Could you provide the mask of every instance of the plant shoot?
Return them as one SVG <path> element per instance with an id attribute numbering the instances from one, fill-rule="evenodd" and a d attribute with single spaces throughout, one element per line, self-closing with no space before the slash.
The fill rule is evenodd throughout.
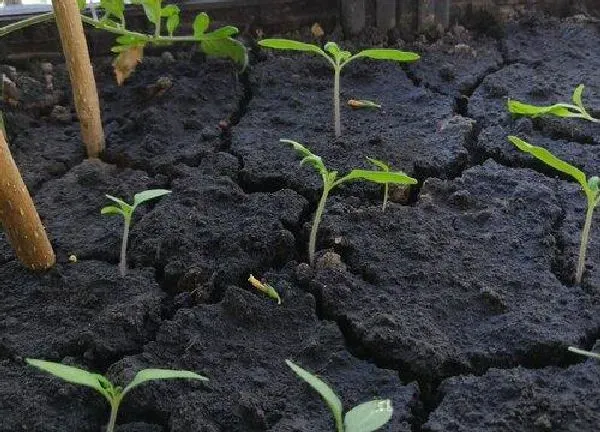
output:
<path id="1" fill-rule="evenodd" d="M 586 174 L 577 168 L 563 161 L 555 156 L 547 150 L 541 147 L 534 146 L 514 136 L 508 136 L 509 141 L 521 150 L 532 155 L 546 164 L 551 167 L 574 178 L 580 185 L 584 192 L 587 200 L 587 208 L 584 225 L 581 235 L 578 262 L 575 277 L 575 282 L 580 285 L 585 267 L 585 261 L 591 226 L 594 210 L 600 201 L 600 191 L 599 187 L 600 179 L 595 176 L 587 179 Z"/>
<path id="2" fill-rule="evenodd" d="M 119 270 L 121 276 L 125 276 L 127 270 L 126 255 L 128 240 L 132 217 L 135 210 L 140 204 L 163 196 L 172 192 L 164 189 L 156 189 L 152 190 L 146 190 L 135 195 L 133 204 L 128 204 L 121 199 L 110 195 L 106 195 L 106 197 L 118 205 L 107 206 L 101 209 L 101 214 L 106 215 L 121 215 L 124 219 L 124 228 L 120 255 Z"/>
<path id="3" fill-rule="evenodd" d="M 386 60 L 400 62 L 412 62 L 417 60 L 421 57 L 413 52 L 406 52 L 393 49 L 384 48 L 363 50 L 355 54 L 343 50 L 334 42 L 327 42 L 322 50 L 319 46 L 286 39 L 263 39 L 257 43 L 263 47 L 267 48 L 285 50 L 306 52 L 320 55 L 326 59 L 332 67 L 334 71 L 334 87 L 333 91 L 334 111 L 334 120 L 335 136 L 340 138 L 341 134 L 340 107 L 340 77 L 342 69 L 349 63 L 360 58 L 366 58 L 378 60 Z"/>
<path id="4" fill-rule="evenodd" d="M 365 158 L 372 164 L 380 169 L 381 171 L 388 172 L 390 171 L 390 166 L 385 163 L 382 161 L 368 157 Z M 384 212 L 387 206 L 389 194 L 389 184 L 385 182 L 384 187 L 384 193 L 382 207 L 382 209 Z"/>
<path id="5" fill-rule="evenodd" d="M 569 348 L 568 346 L 568 351 L 578 354 L 582 355 L 599 360 L 600 360 L 600 354 L 593 352 L 582 350 L 578 348 L 570 346 Z"/>
<path id="6" fill-rule="evenodd" d="M 323 184 L 323 189 L 321 197 L 315 213 L 314 220 L 310 231 L 308 251 L 310 266 L 314 265 L 317 232 L 323 213 L 327 199 L 331 190 L 344 183 L 351 181 L 362 180 L 380 184 L 398 184 L 407 185 L 416 184 L 417 180 L 408 176 L 404 172 L 380 171 L 356 169 L 351 170 L 348 174 L 342 177 L 338 177 L 338 171 L 329 171 L 325 166 L 321 158 L 299 143 L 285 139 L 281 139 L 280 141 L 287 144 L 291 144 L 293 148 L 302 158 L 300 165 L 309 164 L 321 175 Z"/>
<path id="7" fill-rule="evenodd" d="M 290 360 L 286 360 L 286 364 L 302 379 L 310 385 L 324 400 L 328 406 L 334 418 L 336 428 L 336 432 L 371 432 L 377 430 L 388 422 L 391 418 L 393 414 L 393 408 L 390 400 L 374 400 L 363 403 L 354 407 L 344 415 L 341 401 L 334 391 L 323 381 L 294 363 Z"/>
<path id="8" fill-rule="evenodd" d="M 547 106 L 538 106 L 526 104 L 515 100 L 508 100 L 508 109 L 511 113 L 521 115 L 535 117 L 546 115 L 551 115 L 564 118 L 581 118 L 596 123 L 600 123 L 600 119 L 593 118 L 582 104 L 582 94 L 585 87 L 582 83 L 574 91 L 572 98 L 572 104 L 566 103 L 559 103 Z"/>
<path id="9" fill-rule="evenodd" d="M 206 377 L 202 376 L 190 371 L 161 369 L 148 369 L 142 370 L 137 373 L 132 381 L 123 388 L 116 386 L 103 376 L 99 374 L 95 374 L 78 368 L 58 363 L 35 359 L 26 359 L 27 363 L 68 382 L 93 388 L 105 397 L 109 402 L 111 409 L 109 421 L 106 432 L 114 432 L 118 413 L 119 407 L 125 395 L 134 388 L 146 382 L 157 380 L 176 379 L 194 379 L 204 381 L 209 381 Z"/>
<path id="10" fill-rule="evenodd" d="M 263 281 L 257 280 L 251 273 L 248 280 L 251 285 L 259 291 L 266 295 L 270 298 L 277 301 L 278 304 L 281 304 L 281 299 L 278 293 L 275 288 Z"/>

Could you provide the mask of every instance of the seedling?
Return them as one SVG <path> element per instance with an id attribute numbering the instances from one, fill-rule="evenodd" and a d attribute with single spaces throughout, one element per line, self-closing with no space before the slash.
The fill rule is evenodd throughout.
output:
<path id="1" fill-rule="evenodd" d="M 334 71 L 334 88 L 333 92 L 334 108 L 334 117 L 335 137 L 341 137 L 340 110 L 340 76 L 342 68 L 354 60 L 361 58 L 368 58 L 378 60 L 387 60 L 399 62 L 412 62 L 417 60 L 421 57 L 415 53 L 383 48 L 379 49 L 369 49 L 361 51 L 353 55 L 347 51 L 341 50 L 339 46 L 334 42 L 327 42 L 322 50 L 319 46 L 286 39 L 263 39 L 257 43 L 263 47 L 275 49 L 298 51 L 317 54 L 325 58 L 330 64 Z"/>
<path id="2" fill-rule="evenodd" d="M 574 91 L 572 98 L 573 104 L 565 103 L 560 103 L 548 106 L 538 106 L 526 104 L 515 100 L 508 100 L 508 109 L 511 113 L 528 116 L 535 117 L 546 115 L 551 115 L 564 118 L 581 118 L 596 123 L 600 123 L 600 119 L 593 118 L 582 104 L 582 94 L 585 87 L 582 83 Z"/>
<path id="3" fill-rule="evenodd" d="M 233 38 L 239 32 L 237 28 L 232 26 L 224 26 L 211 32 L 207 32 L 210 22 L 208 15 L 203 12 L 196 16 L 193 25 L 193 35 L 175 36 L 180 24 L 179 7 L 174 4 L 163 5 L 163 0 L 132 0 L 131 3 L 142 6 L 148 20 L 153 26 L 153 32 L 149 34 L 129 30 L 125 18 L 125 0 L 100 0 L 99 11 L 92 7 L 92 17 L 81 13 L 81 20 L 95 28 L 117 35 L 117 45 L 111 50 L 119 55 L 114 63 L 117 79 L 121 82 L 130 74 L 141 59 L 143 48 L 148 45 L 163 46 L 175 43 L 198 43 L 203 52 L 210 56 L 230 58 L 245 69 L 248 61 L 247 52 L 243 44 Z M 0 28 L 0 37 L 27 27 L 54 19 L 54 11 L 44 14 L 32 17 Z M 86 0 L 76 0 L 81 11 L 86 7 Z"/>
<path id="4" fill-rule="evenodd" d="M 408 176 L 403 172 L 379 171 L 356 169 L 351 170 L 348 174 L 338 179 L 338 171 L 329 171 L 325 166 L 321 158 L 299 143 L 286 139 L 279 140 L 284 143 L 291 144 L 293 148 L 302 158 L 300 165 L 307 163 L 313 166 L 318 173 L 322 175 L 323 189 L 321 197 L 315 213 L 313 224 L 310 232 L 308 249 L 310 266 L 314 265 L 317 232 L 323 213 L 327 199 L 331 190 L 343 183 L 351 181 L 362 180 L 380 184 L 401 184 L 408 185 L 417 183 L 417 180 Z"/>
<path id="5" fill-rule="evenodd" d="M 156 189 L 152 190 L 148 190 L 135 194 L 133 204 L 128 204 L 121 199 L 107 194 L 106 197 L 116 203 L 118 206 L 107 206 L 101 209 L 101 214 L 113 215 L 117 214 L 123 216 L 124 220 L 124 227 L 119 266 L 119 271 L 121 276 L 125 276 L 127 268 L 126 259 L 126 253 L 131 222 L 134 211 L 140 204 L 160 197 L 171 193 L 171 191 L 163 189 Z"/>
<path id="6" fill-rule="evenodd" d="M 294 363 L 290 360 L 286 360 L 286 364 L 302 379 L 310 385 L 313 389 L 317 391 L 327 404 L 334 418 L 336 428 L 336 432 L 371 432 L 377 430 L 388 422 L 391 418 L 393 414 L 393 408 L 390 400 L 374 400 L 363 403 L 354 407 L 343 416 L 343 409 L 341 401 L 334 391 L 323 381 Z"/>
<path id="7" fill-rule="evenodd" d="M 575 347 L 568 347 L 568 351 L 572 352 L 592 358 L 599 360 L 600 360 L 600 354 L 593 352 L 582 350 Z"/>
<path id="8" fill-rule="evenodd" d="M 586 196 L 587 202 L 587 208 L 584 226 L 581 234 L 581 238 L 578 261 L 575 278 L 575 283 L 580 284 L 585 266 L 585 260 L 590 231 L 594 210 L 600 201 L 600 191 L 599 187 L 600 179 L 596 176 L 587 179 L 586 174 L 577 168 L 563 161 L 555 156 L 547 150 L 541 147 L 534 146 L 514 136 L 508 136 L 509 141 L 521 150 L 535 157 L 551 167 L 568 175 L 575 179 L 581 186 Z"/>
<path id="9" fill-rule="evenodd" d="M 95 374 L 78 368 L 58 363 L 35 359 L 26 359 L 27 363 L 64 380 L 71 383 L 89 387 L 95 389 L 107 399 L 110 405 L 111 409 L 109 421 L 106 432 L 114 432 L 119 408 L 120 404 L 127 393 L 139 385 L 149 381 L 171 379 L 194 379 L 204 381 L 209 381 L 206 377 L 202 376 L 190 371 L 161 369 L 148 369 L 142 370 L 137 373 L 132 381 L 123 388 L 116 386 L 103 376 L 99 374 Z"/>
<path id="10" fill-rule="evenodd" d="M 281 304 L 281 299 L 277 291 L 270 285 L 264 282 L 257 279 L 251 274 L 249 277 L 248 281 L 252 286 L 272 299 L 276 300 L 278 304 Z"/>
<path id="11" fill-rule="evenodd" d="M 390 166 L 389 166 L 382 161 L 368 157 L 366 157 L 366 159 L 381 170 L 385 172 L 389 172 L 390 170 Z M 383 212 L 386 209 L 389 195 L 389 184 L 385 182 L 384 188 L 384 192 L 382 208 Z"/>

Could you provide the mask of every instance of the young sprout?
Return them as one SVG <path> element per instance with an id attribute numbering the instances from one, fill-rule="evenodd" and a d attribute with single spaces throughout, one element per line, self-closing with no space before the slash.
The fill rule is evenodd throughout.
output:
<path id="1" fill-rule="evenodd" d="M 281 299 L 277 291 L 270 285 L 257 279 L 251 274 L 250 275 L 248 281 L 252 286 L 272 299 L 276 300 L 278 304 L 281 304 Z"/>
<path id="2" fill-rule="evenodd" d="M 568 346 L 568 351 L 572 352 L 592 358 L 599 360 L 600 360 L 600 354 L 593 352 L 582 350 L 575 347 L 570 346 L 569 348 Z"/>
<path id="3" fill-rule="evenodd" d="M 390 170 L 390 166 L 389 166 L 382 161 L 368 157 L 366 157 L 366 159 L 381 170 L 385 172 L 389 172 Z M 389 184 L 385 182 L 384 189 L 384 195 L 383 200 L 382 209 L 384 212 L 387 206 L 387 205 L 389 193 Z"/>
<path id="4" fill-rule="evenodd" d="M 127 268 L 126 259 L 126 253 L 131 222 L 134 211 L 140 204 L 160 197 L 172 192 L 164 189 L 155 189 L 153 190 L 146 190 L 135 195 L 133 204 L 128 204 L 121 199 L 107 194 L 106 197 L 116 203 L 118 206 L 107 206 L 101 209 L 101 214 L 113 215 L 117 214 L 123 216 L 124 220 L 124 228 L 120 255 L 119 270 L 121 276 L 125 276 Z"/>
<path id="5" fill-rule="evenodd" d="M 116 386 L 103 376 L 99 374 L 95 374 L 78 368 L 58 363 L 35 359 L 27 359 L 26 362 L 31 365 L 73 384 L 77 384 L 93 388 L 105 397 L 109 402 L 111 409 L 109 421 L 106 432 L 114 432 L 119 407 L 125 395 L 134 388 L 144 383 L 149 381 L 171 379 L 194 379 L 204 381 L 209 381 L 206 377 L 202 376 L 190 371 L 161 369 L 148 369 L 142 370 L 137 373 L 132 381 L 123 388 Z"/>
<path id="6" fill-rule="evenodd" d="M 587 202 L 587 208 L 584 226 L 581 234 L 581 238 L 578 261 L 575 277 L 575 282 L 580 285 L 585 265 L 585 260 L 590 231 L 594 210 L 600 201 L 600 191 L 599 187 L 600 179 L 595 176 L 587 179 L 586 174 L 577 168 L 561 160 L 545 149 L 541 147 L 534 146 L 514 136 L 508 136 L 509 141 L 521 150 L 532 155 L 546 164 L 574 178 L 581 186 L 586 196 Z"/>
<path id="7" fill-rule="evenodd" d="M 417 180 L 408 176 L 403 172 L 399 171 L 395 172 L 378 171 L 355 169 L 351 170 L 348 174 L 338 179 L 338 171 L 329 171 L 325 166 L 321 158 L 299 143 L 286 139 L 279 140 L 284 143 L 291 144 L 293 148 L 302 158 L 300 165 L 307 163 L 313 166 L 318 173 L 322 175 L 323 189 L 321 197 L 315 213 L 313 224 L 310 232 L 308 249 L 310 266 L 314 265 L 317 232 L 322 216 L 328 196 L 332 189 L 348 181 L 363 180 L 381 184 L 401 184 L 408 185 L 417 183 Z"/>
<path id="8" fill-rule="evenodd" d="M 391 418 L 393 414 L 393 408 L 390 400 L 374 400 L 363 403 L 354 407 L 343 416 L 343 409 L 341 401 L 334 391 L 324 382 L 309 372 L 287 359 L 286 364 L 301 378 L 320 394 L 328 406 L 334 418 L 336 428 L 336 432 L 371 432 L 377 430 L 388 422 Z"/>
<path id="9" fill-rule="evenodd" d="M 406 52 L 388 48 L 372 49 L 363 50 L 353 55 L 347 51 L 341 50 L 339 46 L 334 42 L 330 42 L 326 43 L 323 50 L 318 46 L 297 41 L 285 39 L 263 39 L 257 43 L 263 47 L 275 49 L 298 51 L 312 53 L 320 55 L 326 59 L 332 67 L 334 71 L 334 88 L 333 92 L 334 108 L 334 117 L 335 137 L 341 137 L 340 110 L 340 76 L 342 68 L 352 61 L 361 58 L 368 58 L 378 60 L 387 60 L 399 62 L 412 62 L 421 58 L 418 54 L 411 52 Z"/>
<path id="10" fill-rule="evenodd" d="M 508 109 L 511 113 L 516 114 L 534 117 L 545 115 L 552 115 L 565 118 L 582 118 L 596 123 L 600 123 L 600 119 L 593 118 L 584 107 L 582 101 L 582 94 L 585 87 L 582 83 L 574 91 L 572 98 L 573 104 L 562 103 L 546 106 L 538 106 L 526 104 L 515 100 L 508 100 Z"/>

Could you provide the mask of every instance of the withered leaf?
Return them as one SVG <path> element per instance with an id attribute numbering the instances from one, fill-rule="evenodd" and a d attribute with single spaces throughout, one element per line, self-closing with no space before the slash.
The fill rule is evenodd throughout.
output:
<path id="1" fill-rule="evenodd" d="M 142 44 L 128 46 L 125 50 L 122 50 L 113 62 L 113 66 L 115 75 L 118 85 L 122 85 L 125 80 L 134 72 L 137 64 L 142 62 L 144 45 Z"/>

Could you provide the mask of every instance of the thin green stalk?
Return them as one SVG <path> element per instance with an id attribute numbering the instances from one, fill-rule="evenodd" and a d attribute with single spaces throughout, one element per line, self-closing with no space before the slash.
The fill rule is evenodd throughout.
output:
<path id="1" fill-rule="evenodd" d="M 384 212 L 386 208 L 387 207 L 389 191 L 389 184 L 387 183 L 385 183 L 384 188 L 384 196 L 383 200 L 382 209 Z"/>
<path id="2" fill-rule="evenodd" d="M 121 276 L 124 277 L 127 271 L 127 261 L 126 257 L 128 241 L 130 226 L 130 218 L 125 218 L 123 235 L 121 249 L 121 253 L 119 265 L 119 271 Z"/>
<path id="3" fill-rule="evenodd" d="M 44 14 L 34 16 L 11 24 L 1 27 L 0 28 L 0 37 L 5 36 L 11 33 L 33 25 L 49 21 L 54 19 L 54 12 L 49 12 Z"/>
<path id="4" fill-rule="evenodd" d="M 585 268 L 586 253 L 593 216 L 594 209 L 595 205 L 591 202 L 588 202 L 584 227 L 582 231 L 578 262 L 575 279 L 576 284 L 580 284 L 581 283 L 583 272 Z"/>
<path id="5" fill-rule="evenodd" d="M 322 195 L 315 213 L 314 219 L 311 230 L 309 240 L 309 262 L 311 266 L 314 266 L 315 255 L 316 245 L 316 240 L 318 229 L 323 213 L 325 206 L 331 188 L 325 182 Z"/>
<path id="6" fill-rule="evenodd" d="M 120 398 L 117 399 L 119 400 L 110 401 L 111 410 L 109 422 L 107 426 L 106 432 L 114 432 L 115 429 L 117 416 L 120 403 Z"/>
<path id="7" fill-rule="evenodd" d="M 335 135 L 338 139 L 341 135 L 341 129 L 340 106 L 340 79 L 341 65 L 334 65 L 334 88 L 333 92 L 334 102 L 334 119 Z"/>

